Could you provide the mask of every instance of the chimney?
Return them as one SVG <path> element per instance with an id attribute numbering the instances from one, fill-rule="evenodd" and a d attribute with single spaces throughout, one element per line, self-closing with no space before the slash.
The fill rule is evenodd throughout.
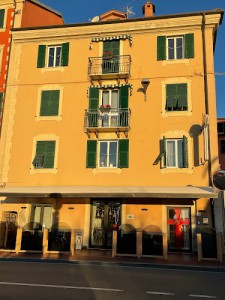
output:
<path id="1" fill-rule="evenodd" d="M 155 5 L 153 4 L 149 1 L 147 1 L 145 5 L 142 6 L 142 10 L 144 17 L 153 17 L 153 15 L 155 12 Z"/>

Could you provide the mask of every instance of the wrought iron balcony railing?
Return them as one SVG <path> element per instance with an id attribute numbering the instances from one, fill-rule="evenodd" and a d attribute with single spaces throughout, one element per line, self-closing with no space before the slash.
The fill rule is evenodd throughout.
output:
<path id="1" fill-rule="evenodd" d="M 105 111 L 103 112 L 99 110 L 85 110 L 85 113 L 84 126 L 86 129 L 95 128 L 125 128 L 129 127 L 130 121 L 130 109 L 110 109 L 109 111 Z"/>
<path id="2" fill-rule="evenodd" d="M 110 74 L 118 74 L 125 77 L 129 76 L 130 74 L 131 59 L 130 55 L 119 55 L 121 56 L 103 57 L 93 57 L 89 58 L 89 63 L 88 72 L 89 76 L 102 76 Z"/>

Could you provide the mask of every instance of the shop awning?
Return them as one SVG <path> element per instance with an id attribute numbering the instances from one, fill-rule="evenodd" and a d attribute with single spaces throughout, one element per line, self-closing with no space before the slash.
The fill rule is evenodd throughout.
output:
<path id="1" fill-rule="evenodd" d="M 35 187 L 23 186 L 19 187 L 7 186 L 0 189 L 0 196 L 7 197 L 34 197 L 49 198 L 47 197 L 56 198 L 66 198 L 77 197 L 82 198 L 86 197 L 91 198 L 101 198 L 105 197 L 110 198 L 190 198 L 194 199 L 201 198 L 217 198 L 218 194 L 210 187 L 196 187 L 192 186 L 178 187 L 166 187 L 164 186 L 160 187 L 142 186 L 136 187 L 100 186 L 102 187 L 94 186 L 49 186 Z"/>

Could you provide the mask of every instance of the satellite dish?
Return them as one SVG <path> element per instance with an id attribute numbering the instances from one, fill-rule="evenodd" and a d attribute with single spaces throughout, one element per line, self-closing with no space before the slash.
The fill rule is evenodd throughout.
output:
<path id="1" fill-rule="evenodd" d="M 92 18 L 91 21 L 92 22 L 99 22 L 100 19 L 99 16 L 96 16 Z"/>

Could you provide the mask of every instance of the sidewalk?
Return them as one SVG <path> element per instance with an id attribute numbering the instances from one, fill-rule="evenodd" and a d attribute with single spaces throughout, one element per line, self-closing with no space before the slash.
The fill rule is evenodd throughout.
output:
<path id="1" fill-rule="evenodd" d="M 161 258 L 142 258 L 138 259 L 137 257 L 117 256 L 113 258 L 111 255 L 111 251 L 103 250 L 95 250 L 76 250 L 74 255 L 67 253 L 49 253 L 44 255 L 41 253 L 21 253 L 17 254 L 12 252 L 0 252 L 0 261 L 18 261 L 37 262 L 60 263 L 69 263 L 80 264 L 89 262 L 97 264 L 100 263 L 106 263 L 121 265 L 146 266 L 144 267 L 170 268 L 174 269 L 193 270 L 218 271 L 225 272 L 225 260 L 221 263 L 217 261 L 204 261 L 198 262 L 197 255 L 193 254 L 182 254 L 178 253 L 174 254 L 168 254 L 168 260 L 166 261 Z"/>

